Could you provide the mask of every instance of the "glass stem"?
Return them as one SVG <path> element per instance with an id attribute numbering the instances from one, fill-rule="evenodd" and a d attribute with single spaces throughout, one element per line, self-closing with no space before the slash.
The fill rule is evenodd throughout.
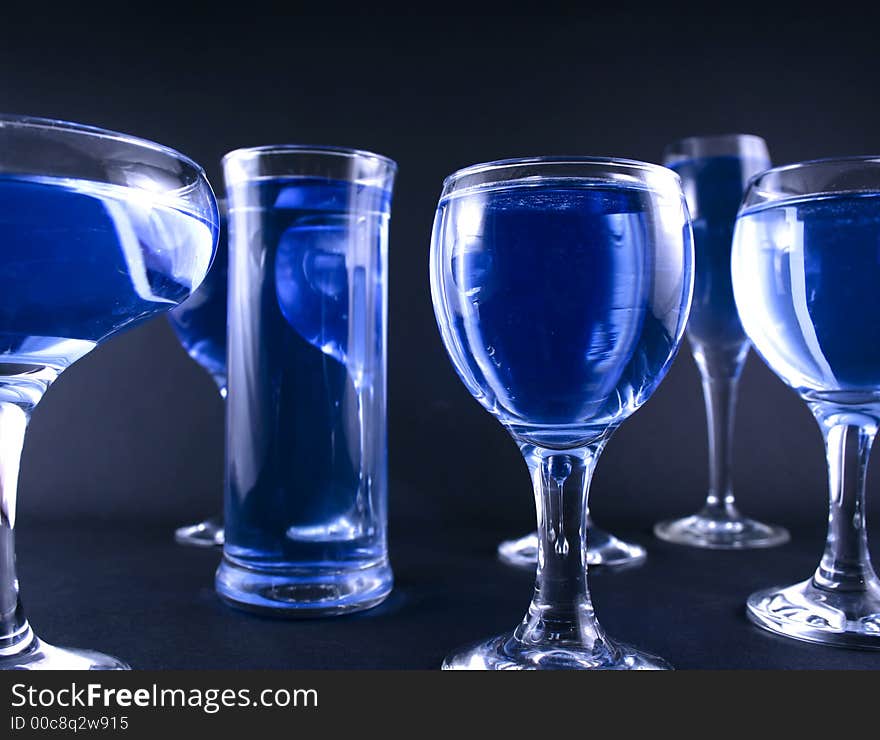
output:
<path id="1" fill-rule="evenodd" d="M 738 387 L 738 378 L 703 378 L 703 390 L 707 414 L 709 455 L 709 487 L 705 507 L 709 511 L 716 517 L 737 517 L 732 486 L 732 470 L 733 436 L 736 400 Z"/>
<path id="2" fill-rule="evenodd" d="M 863 591 L 868 583 L 876 583 L 877 577 L 870 562 L 865 523 L 865 490 L 867 468 L 871 447 L 877 431 L 878 419 L 872 414 L 856 413 L 827 413 L 823 407 L 814 409 L 825 438 L 829 477 L 830 500 L 827 538 L 824 554 L 813 578 L 815 586 L 836 591 Z"/>
<path id="3" fill-rule="evenodd" d="M 21 453 L 30 414 L 18 404 L 0 400 L 0 655 L 10 655 L 23 651 L 34 638 L 21 606 L 16 570 L 14 531 L 17 488 Z"/>
<path id="4" fill-rule="evenodd" d="M 604 440 L 579 449 L 562 451 L 545 449 L 529 444 L 519 445 L 532 476 L 537 512 L 539 548 L 535 592 L 528 613 L 516 631 L 515 638 L 523 643 L 547 647 L 548 643 L 590 648 L 608 645 L 594 614 L 587 581 L 587 533 L 589 484 L 598 458 L 605 444 Z"/>
<path id="5" fill-rule="evenodd" d="M 748 350 L 748 344 L 741 347 L 717 349 L 694 345 L 694 356 L 701 374 L 708 429 L 709 457 L 709 488 L 703 512 L 711 518 L 737 518 L 741 515 L 736 511 L 732 483 L 732 463 L 734 422 L 739 378 Z"/>

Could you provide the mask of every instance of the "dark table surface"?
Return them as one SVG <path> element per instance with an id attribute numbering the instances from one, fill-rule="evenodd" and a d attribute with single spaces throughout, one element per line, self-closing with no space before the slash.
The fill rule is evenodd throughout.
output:
<path id="1" fill-rule="evenodd" d="M 503 565 L 494 557 L 494 544 L 504 536 L 516 534 L 468 524 L 434 527 L 414 516 L 392 521 L 392 558 L 397 580 L 393 594 L 383 605 L 362 614 L 329 619 L 288 621 L 254 616 L 227 608 L 214 595 L 212 584 L 219 551 L 182 548 L 172 541 L 173 521 L 23 522 L 19 534 L 19 567 L 26 609 L 37 633 L 53 644 L 93 648 L 114 654 L 140 669 L 375 669 L 437 669 L 446 653 L 460 644 L 513 628 L 529 603 L 532 575 Z M 616 521 L 603 523 L 649 547 L 649 558 L 643 566 L 611 573 L 596 572 L 591 579 L 594 599 L 602 623 L 612 636 L 663 656 L 679 669 L 880 668 L 880 653 L 837 649 L 783 639 L 753 627 L 744 616 L 743 601 L 753 589 L 807 577 L 817 562 L 823 535 L 820 529 L 794 529 L 792 543 L 772 550 L 744 552 L 700 551 L 659 542 L 650 535 L 647 523 Z"/>

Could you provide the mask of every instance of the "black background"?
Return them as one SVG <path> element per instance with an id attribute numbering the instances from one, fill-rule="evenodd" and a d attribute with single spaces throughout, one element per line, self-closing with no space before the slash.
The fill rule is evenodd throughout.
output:
<path id="1" fill-rule="evenodd" d="M 387 154 L 399 163 L 390 245 L 389 410 L 391 549 L 399 586 L 388 604 L 363 616 L 290 624 L 237 614 L 217 603 L 210 588 L 217 554 L 175 547 L 172 528 L 220 508 L 223 408 L 210 378 L 183 353 L 163 318 L 113 339 L 74 365 L 50 391 L 33 418 L 22 464 L 19 525 L 20 569 L 31 620 L 49 640 L 107 649 L 143 668 L 256 667 L 434 667 L 449 647 L 514 625 L 527 604 L 530 577 L 494 561 L 496 541 L 534 527 L 528 477 L 515 445 L 458 381 L 439 340 L 428 291 L 427 257 L 433 213 L 443 177 L 463 165 L 505 157 L 556 153 L 606 155 L 658 161 L 666 143 L 684 135 L 744 131 L 764 136 L 776 164 L 831 155 L 880 153 L 876 14 L 798 13 L 668 9 L 560 10 L 543 3 L 540 15 L 511 10 L 444 16 L 330 8 L 323 18 L 287 5 L 271 12 L 251 4 L 234 12 L 114 13 L 53 12 L 27 18 L 5 14 L 0 31 L 0 109 L 100 125 L 161 141 L 200 161 L 219 191 L 221 155 L 238 146 L 291 142 L 356 146 Z M 650 562 L 640 569 L 593 578 L 599 612 L 611 632 L 661 654 L 679 667 L 880 667 L 880 656 L 788 642 L 754 630 L 741 615 L 744 598 L 756 588 L 808 577 L 821 552 L 827 498 L 821 436 L 804 404 L 752 355 L 742 379 L 736 439 L 735 487 L 742 508 L 754 516 L 790 526 L 795 540 L 784 548 L 747 553 L 710 553 L 663 545 L 650 536 L 653 521 L 696 510 L 707 486 L 705 422 L 699 378 L 686 348 L 653 398 L 615 434 L 599 465 L 590 502 L 598 522 L 649 546 Z"/>

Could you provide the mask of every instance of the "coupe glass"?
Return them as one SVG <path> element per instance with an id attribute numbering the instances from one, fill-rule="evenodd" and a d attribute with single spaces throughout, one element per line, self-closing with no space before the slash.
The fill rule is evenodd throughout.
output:
<path id="1" fill-rule="evenodd" d="M 215 258 L 209 273 L 199 288 L 183 303 L 170 311 L 168 315 L 170 323 L 182 345 L 193 359 L 207 371 L 217 385 L 221 399 L 225 400 L 227 392 L 226 350 L 228 248 L 226 206 L 225 200 L 219 199 L 218 203 L 220 218 L 220 232 Z M 200 547 L 222 546 L 224 541 L 223 516 L 221 511 L 213 516 L 197 523 L 180 527 L 175 532 L 175 539 L 179 544 Z"/>
<path id="2" fill-rule="evenodd" d="M 587 581 L 587 502 L 590 478 L 600 454 L 613 431 L 650 396 L 667 371 L 682 338 L 692 289 L 692 241 L 689 219 L 678 177 L 667 168 L 632 161 L 588 158 L 541 158 L 504 161 L 467 167 L 446 179 L 435 218 L 430 259 L 432 296 L 442 338 L 460 377 L 472 394 L 508 430 L 520 448 L 532 478 L 537 509 L 539 547 L 535 593 L 526 617 L 515 631 L 472 645 L 447 658 L 446 669 L 650 669 L 667 667 L 662 660 L 609 640 L 595 618 Z"/>
<path id="3" fill-rule="evenodd" d="M 735 504 L 731 477 L 734 416 L 738 382 L 749 348 L 749 342 L 738 317 L 731 284 L 730 255 L 735 218 L 749 177 L 770 167 L 770 159 L 764 139 L 751 135 L 729 135 L 685 138 L 667 148 L 665 163 L 681 177 L 693 223 L 695 250 L 695 286 L 687 333 L 702 380 L 709 434 L 709 488 L 704 507 L 694 515 L 656 524 L 654 532 L 660 539 L 680 544 L 713 549 L 739 549 L 769 547 L 785 543 L 790 537 L 785 529 L 742 516 Z"/>
<path id="4" fill-rule="evenodd" d="M 880 648 L 880 584 L 870 562 L 865 527 L 865 478 L 870 451 L 880 416 L 880 158 L 852 158 L 801 163 L 768 171 L 751 182 L 737 220 L 732 261 L 734 295 L 745 330 L 767 365 L 803 398 L 817 420 L 826 443 L 830 490 L 830 507 L 827 543 L 818 568 L 811 578 L 794 586 L 765 589 L 749 597 L 747 612 L 752 621 L 769 630 L 798 639 L 857 648 Z"/>
<path id="5" fill-rule="evenodd" d="M 208 270 L 216 242 L 218 217 L 216 202 L 202 170 L 188 158 L 157 144 L 116 133 L 64 122 L 0 115 L 0 505 L 0 669 L 121 669 L 127 666 L 117 659 L 94 652 L 55 648 L 36 638 L 22 610 L 15 568 L 14 543 L 15 505 L 20 456 L 29 417 L 49 386 L 64 369 L 108 338 L 180 303 L 199 285 Z"/>

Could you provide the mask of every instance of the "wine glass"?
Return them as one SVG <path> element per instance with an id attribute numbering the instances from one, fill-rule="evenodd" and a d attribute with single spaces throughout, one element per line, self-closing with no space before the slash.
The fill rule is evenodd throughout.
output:
<path id="1" fill-rule="evenodd" d="M 803 398 L 818 422 L 826 444 L 830 491 L 828 538 L 819 567 L 810 579 L 792 586 L 768 588 L 749 597 L 746 614 L 759 626 L 792 638 L 856 648 L 880 648 L 880 584 L 870 562 L 865 525 L 865 479 L 871 446 L 880 420 L 880 164 L 880 157 L 863 157 L 807 162 L 770 170 L 751 181 L 737 220 L 732 257 L 733 288 L 742 323 L 756 350 L 771 369 Z"/>
<path id="2" fill-rule="evenodd" d="M 666 148 L 665 163 L 681 177 L 693 223 L 695 250 L 695 290 L 686 332 L 701 376 L 709 432 L 709 489 L 703 508 L 696 514 L 656 524 L 654 530 L 659 538 L 673 543 L 713 549 L 743 549 L 776 546 L 789 540 L 788 532 L 780 527 L 763 523 L 743 516 L 736 506 L 732 486 L 732 447 L 735 406 L 739 379 L 749 350 L 749 343 L 738 317 L 731 285 L 730 256 L 734 224 L 745 186 L 751 176 L 771 166 L 765 140 L 753 135 L 734 134 L 686 138 Z"/>
<path id="3" fill-rule="evenodd" d="M 15 504 L 20 457 L 28 420 L 46 390 L 63 370 L 108 338 L 180 303 L 198 286 L 208 270 L 216 243 L 218 216 L 215 198 L 200 166 L 175 151 L 138 138 L 66 122 L 0 114 L 0 505 L 0 669 L 123 669 L 128 667 L 116 658 L 89 651 L 56 648 L 37 639 L 26 619 L 20 600 L 14 553 Z"/>
<path id="4" fill-rule="evenodd" d="M 475 398 L 508 430 L 520 448 L 532 478 L 537 509 L 539 545 L 535 593 L 527 615 L 514 632 L 472 645 L 447 658 L 446 669 L 649 669 L 666 667 L 662 660 L 609 640 L 596 620 L 587 583 L 587 498 L 591 476 L 600 454 L 613 431 L 651 395 L 667 371 L 683 336 L 692 287 L 692 236 L 679 177 L 664 167 L 618 159 L 544 157 L 480 164 L 456 172 L 445 180 L 434 223 L 430 262 L 433 305 L 444 343 L 461 379 Z"/>
<path id="5" fill-rule="evenodd" d="M 207 276 L 200 286 L 188 299 L 168 313 L 169 321 L 183 347 L 193 359 L 207 371 L 217 385 L 221 399 L 225 400 L 227 392 L 226 351 L 228 250 L 226 201 L 219 198 L 220 229 L 218 244 L 213 264 Z M 180 527 L 174 532 L 177 544 L 201 547 L 222 546 L 224 541 L 223 516 L 221 511 L 215 515 L 197 523 Z"/>

